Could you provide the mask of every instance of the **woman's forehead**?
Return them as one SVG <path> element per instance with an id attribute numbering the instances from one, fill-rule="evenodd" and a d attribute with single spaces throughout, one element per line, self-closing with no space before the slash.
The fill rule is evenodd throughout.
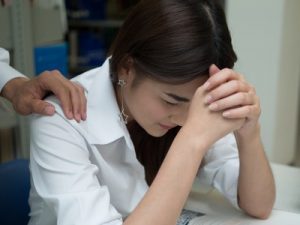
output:
<path id="1" fill-rule="evenodd" d="M 187 96 L 193 95 L 193 94 L 197 88 L 204 84 L 205 82 L 208 78 L 208 76 L 204 76 L 182 84 L 170 84 L 163 82 L 161 82 L 154 80 L 146 78 L 141 84 L 142 84 L 142 88 L 146 88 L 146 86 L 151 90 L 158 92 L 169 93 L 181 95 L 189 95 Z"/>

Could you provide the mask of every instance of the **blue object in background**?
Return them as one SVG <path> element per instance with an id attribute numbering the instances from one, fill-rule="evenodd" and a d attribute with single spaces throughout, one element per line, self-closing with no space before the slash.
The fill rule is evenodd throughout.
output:
<path id="1" fill-rule="evenodd" d="M 57 44 L 54 44 L 36 47 L 35 47 L 34 51 L 35 63 L 35 72 L 37 75 L 46 70 L 58 70 L 65 76 L 69 75 L 68 74 L 68 60 L 67 44 L 65 43 L 61 43 Z"/>
<path id="2" fill-rule="evenodd" d="M 107 2 L 109 0 L 67 0 L 65 1 L 68 14 L 69 18 L 74 19 L 85 19 L 98 20 L 102 20 L 106 18 L 106 14 Z"/>
<path id="3" fill-rule="evenodd" d="M 87 68 L 87 69 L 95 67 L 101 66 L 104 61 L 105 61 L 106 55 L 105 42 L 103 36 L 94 32 L 82 31 L 80 31 L 78 35 L 78 48 L 79 54 L 78 63 L 80 67 Z"/>
<path id="4" fill-rule="evenodd" d="M 30 183 L 29 160 L 14 160 L 9 162 L 0 164 L 0 225 L 26 225 L 29 220 L 29 215 L 30 210 L 28 202 L 29 193 L 30 189 Z"/>

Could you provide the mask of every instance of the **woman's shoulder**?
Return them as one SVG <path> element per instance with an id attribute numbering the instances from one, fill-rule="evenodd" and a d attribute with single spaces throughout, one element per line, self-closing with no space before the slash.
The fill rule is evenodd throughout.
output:
<path id="1" fill-rule="evenodd" d="M 38 139 L 47 138 L 47 136 L 50 136 L 58 138 L 64 138 L 72 140 L 82 142 L 83 144 L 84 140 L 83 137 L 86 137 L 82 133 L 85 121 L 78 123 L 74 120 L 69 120 L 65 115 L 62 108 L 59 100 L 54 96 L 50 96 L 45 100 L 50 103 L 55 107 L 55 111 L 54 115 L 50 116 L 46 116 L 37 114 L 32 114 L 30 117 L 30 123 L 31 139 Z"/>
<path id="2" fill-rule="evenodd" d="M 71 81 L 76 82 L 82 85 L 85 90 L 89 90 L 89 88 L 93 82 L 100 74 L 104 74 L 109 73 L 108 59 L 103 63 L 104 64 L 100 66 L 87 71 L 72 78 Z"/>

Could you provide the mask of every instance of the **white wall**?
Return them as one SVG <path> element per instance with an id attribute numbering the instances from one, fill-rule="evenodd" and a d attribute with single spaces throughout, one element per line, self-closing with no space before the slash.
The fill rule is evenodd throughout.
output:
<path id="1" fill-rule="evenodd" d="M 300 63 L 300 0 L 294 0 L 227 0 L 227 17 L 233 40 L 233 44 L 239 58 L 235 68 L 246 76 L 247 80 L 254 85 L 261 100 L 262 112 L 261 119 L 263 140 L 267 154 L 270 160 L 283 163 L 290 163 L 293 159 L 295 153 L 298 118 L 299 91 Z"/>

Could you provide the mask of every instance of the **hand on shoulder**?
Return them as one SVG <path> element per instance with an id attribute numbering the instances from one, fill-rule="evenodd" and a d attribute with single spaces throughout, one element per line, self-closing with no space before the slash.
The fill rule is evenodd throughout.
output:
<path id="1" fill-rule="evenodd" d="M 67 80 L 59 71 L 55 70 L 53 71 L 46 71 L 32 79 L 21 77 L 15 78 L 9 81 L 4 87 L 1 94 L 10 101 L 17 112 L 23 115 L 28 115 L 32 113 L 36 113 L 46 115 L 54 115 L 55 109 L 53 105 L 47 102 L 43 101 L 43 98 L 50 93 L 53 93 L 61 101 L 62 107 L 66 117 L 69 119 L 74 119 L 78 122 L 86 119 L 86 100 L 83 88 L 78 84 Z"/>

